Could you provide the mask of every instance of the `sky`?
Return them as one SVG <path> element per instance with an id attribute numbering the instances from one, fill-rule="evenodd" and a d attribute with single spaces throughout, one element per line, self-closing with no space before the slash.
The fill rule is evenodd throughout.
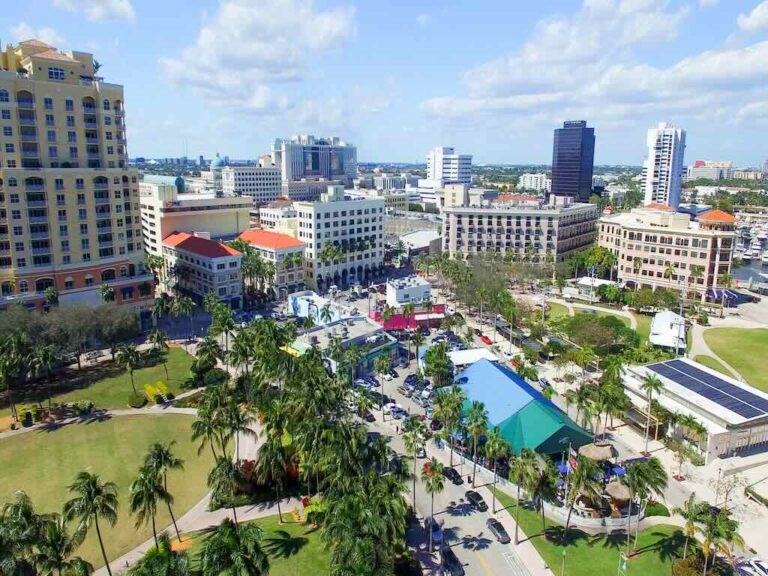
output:
<path id="1" fill-rule="evenodd" d="M 441 144 L 474 155 L 474 163 L 551 163 L 552 131 L 565 120 L 586 120 L 596 131 L 595 163 L 640 165 L 645 154 L 645 130 L 664 120 L 687 130 L 686 160 L 732 160 L 739 166 L 760 166 L 768 155 L 768 0 L 385 0 L 28 0 L 4 6 L 0 35 L 3 45 L 35 37 L 61 48 L 94 52 L 106 80 L 125 85 L 129 153 L 133 156 L 160 157 L 228 155 L 242 160 L 268 153 L 275 138 L 299 134 L 336 135 L 357 145 L 360 162 L 423 162 L 428 149 Z"/>

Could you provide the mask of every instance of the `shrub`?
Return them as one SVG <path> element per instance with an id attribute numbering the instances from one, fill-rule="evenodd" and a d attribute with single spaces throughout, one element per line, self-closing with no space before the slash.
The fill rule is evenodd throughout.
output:
<path id="1" fill-rule="evenodd" d="M 655 516 L 665 517 L 669 517 L 670 513 L 666 506 L 662 503 L 658 502 L 652 502 L 647 505 L 645 513 L 646 517 Z"/>
<path id="2" fill-rule="evenodd" d="M 691 554 L 685 559 L 674 562 L 672 566 L 672 576 L 698 576 L 702 573 L 703 567 L 703 561 L 701 556 L 697 554 Z"/>
<path id="3" fill-rule="evenodd" d="M 144 407 L 147 402 L 147 398 L 139 394 L 132 394 L 128 398 L 128 405 L 132 408 L 136 408 L 136 409 Z"/>
<path id="4" fill-rule="evenodd" d="M 218 368 L 216 368 L 207 372 L 206 372 L 203 378 L 203 386 L 207 387 L 215 385 L 223 384 L 228 380 L 228 376 L 227 372 Z"/>
<path id="5" fill-rule="evenodd" d="M 159 393 L 157 389 L 152 384 L 146 383 L 143 387 L 144 392 L 147 399 L 154 402 Z"/>
<path id="6" fill-rule="evenodd" d="M 24 427 L 30 427 L 33 423 L 33 415 L 31 411 L 27 408 L 23 408 L 19 413 L 19 419 Z"/>
<path id="7" fill-rule="evenodd" d="M 79 415 L 86 415 L 91 413 L 93 409 L 94 405 L 92 401 L 88 400 L 81 400 L 74 404 L 75 409 Z"/>

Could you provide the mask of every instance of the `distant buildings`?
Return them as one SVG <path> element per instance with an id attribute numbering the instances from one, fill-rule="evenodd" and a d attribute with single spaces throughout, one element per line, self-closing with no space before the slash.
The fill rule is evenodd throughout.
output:
<path id="1" fill-rule="evenodd" d="M 687 290 L 695 290 L 702 301 L 709 290 L 718 287 L 721 276 L 731 272 L 733 251 L 735 246 L 735 217 L 719 210 L 712 210 L 699 216 L 697 221 L 691 221 L 690 214 L 678 213 L 664 204 L 653 204 L 626 212 L 603 216 L 599 221 L 598 232 L 598 244 L 612 251 L 617 256 L 617 279 L 627 285 L 653 289 L 663 287 L 678 290 L 683 286 Z"/>
<path id="2" fill-rule="evenodd" d="M 407 211 L 409 199 L 406 193 L 402 190 L 363 189 L 357 190 L 346 190 L 345 195 L 351 199 L 384 198 L 386 213 L 403 212 Z"/>
<path id="3" fill-rule="evenodd" d="M 305 179 L 289 181 L 283 180 L 281 184 L 281 196 L 292 201 L 317 201 L 327 190 L 329 186 L 339 184 L 344 185 L 344 180 L 327 180 L 323 178 L 309 179 Z"/>
<path id="4" fill-rule="evenodd" d="M 302 135 L 287 139 L 276 139 L 272 147 L 272 161 L 274 165 L 280 168 L 282 180 L 287 181 L 310 179 L 340 180 L 346 185 L 351 185 L 352 180 L 357 177 L 357 151 L 355 146 L 343 141 L 337 137 L 323 138 L 317 138 L 311 135 Z"/>
<path id="5" fill-rule="evenodd" d="M 144 241 L 144 249 L 148 255 L 160 255 L 162 251 L 162 240 L 174 232 L 202 232 L 214 238 L 232 239 L 250 226 L 249 211 L 252 205 L 251 198 L 233 196 L 219 197 L 213 193 L 197 194 L 179 193 L 172 177 L 169 182 L 143 182 L 139 183 L 141 224 Z"/>
<path id="6" fill-rule="evenodd" d="M 551 179 L 544 173 L 526 173 L 521 176 L 516 187 L 521 190 L 533 190 L 539 192 L 549 192 L 551 189 Z"/>
<path id="7" fill-rule="evenodd" d="M 253 247 L 263 260 L 271 263 L 274 267 L 274 277 L 268 281 L 266 288 L 272 291 L 275 297 L 284 301 L 289 293 L 305 290 L 304 251 L 305 247 L 304 243 L 289 235 L 266 230 L 250 230 L 242 233 L 238 238 Z"/>
<path id="8" fill-rule="evenodd" d="M 735 170 L 733 173 L 733 179 L 740 180 L 761 180 L 763 176 L 761 172 L 757 170 Z"/>
<path id="9" fill-rule="evenodd" d="M 406 186 L 406 178 L 403 176 L 399 176 L 383 174 L 378 174 L 373 177 L 373 187 L 380 190 L 404 190 Z"/>
<path id="10" fill-rule="evenodd" d="M 281 173 L 279 168 L 270 164 L 262 166 L 228 166 L 223 168 L 221 172 L 222 180 L 222 188 L 224 196 L 242 196 L 251 198 L 254 204 L 264 204 L 275 200 L 282 194 L 281 181 Z"/>
<path id="11" fill-rule="evenodd" d="M 645 205 L 654 204 L 661 204 L 677 209 L 680 202 L 681 194 L 686 132 L 682 129 L 676 128 L 668 123 L 660 123 L 657 128 L 649 129 L 647 135 L 647 155 L 643 165 L 643 179 L 644 201 Z"/>
<path id="12" fill-rule="evenodd" d="M 768 160 L 766 160 L 763 164 L 763 170 L 762 168 L 763 176 L 764 178 L 768 178 Z"/>
<path id="13" fill-rule="evenodd" d="M 711 180 L 728 180 L 732 178 L 733 174 L 733 162 L 729 161 L 696 161 L 693 166 L 688 167 L 686 176 L 686 180 L 708 179 Z"/>
<path id="14" fill-rule="evenodd" d="M 565 121 L 562 127 L 554 130 L 551 190 L 551 194 L 558 197 L 569 197 L 578 202 L 588 202 L 592 189 L 592 183 L 595 141 L 594 128 L 587 127 L 586 121 Z"/>
<path id="15" fill-rule="evenodd" d="M 453 147 L 436 147 L 430 151 L 427 157 L 427 180 L 430 180 L 432 188 L 439 188 L 447 184 L 471 184 L 471 178 L 472 156 L 457 154 Z"/>
<path id="16" fill-rule="evenodd" d="M 213 292 L 225 303 L 235 310 L 241 307 L 242 291 L 241 253 L 226 245 L 208 238 L 184 232 L 175 232 L 162 239 L 162 250 L 165 269 L 160 275 L 160 290 L 164 292 L 176 292 L 188 295 L 200 304 L 207 293 Z"/>

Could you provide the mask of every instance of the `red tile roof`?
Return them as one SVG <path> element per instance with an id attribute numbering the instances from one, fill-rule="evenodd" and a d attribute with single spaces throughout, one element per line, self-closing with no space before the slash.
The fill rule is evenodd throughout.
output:
<path id="1" fill-rule="evenodd" d="M 238 238 L 248 243 L 255 246 L 273 249 L 279 249 L 303 247 L 304 243 L 286 234 L 279 233 L 265 230 L 249 230 L 242 233 Z"/>
<path id="2" fill-rule="evenodd" d="M 222 243 L 205 238 L 182 232 L 174 232 L 163 239 L 163 244 L 170 247 L 174 247 L 202 256 L 210 258 L 233 256 L 241 255 L 240 252 Z"/>
<path id="3" fill-rule="evenodd" d="M 23 41 L 19 42 L 19 45 L 39 47 L 53 48 L 54 47 L 37 39 L 30 39 Z"/>
<path id="4" fill-rule="evenodd" d="M 653 203 L 646 205 L 645 208 L 664 211 L 670 212 L 674 212 L 675 210 L 671 207 L 667 205 L 658 203 Z"/>
<path id="5" fill-rule="evenodd" d="M 711 222 L 733 223 L 737 221 L 736 220 L 735 216 L 723 211 L 718 209 L 714 209 L 705 213 L 698 217 L 698 221 Z"/>

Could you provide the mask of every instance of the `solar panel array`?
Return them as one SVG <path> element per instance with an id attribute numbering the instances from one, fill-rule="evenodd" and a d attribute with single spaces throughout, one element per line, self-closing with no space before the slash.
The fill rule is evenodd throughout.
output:
<path id="1" fill-rule="evenodd" d="M 768 400 L 716 376 L 680 360 L 673 360 L 648 366 L 650 370 L 673 381 L 715 403 L 747 419 L 758 417 L 768 414 Z"/>

